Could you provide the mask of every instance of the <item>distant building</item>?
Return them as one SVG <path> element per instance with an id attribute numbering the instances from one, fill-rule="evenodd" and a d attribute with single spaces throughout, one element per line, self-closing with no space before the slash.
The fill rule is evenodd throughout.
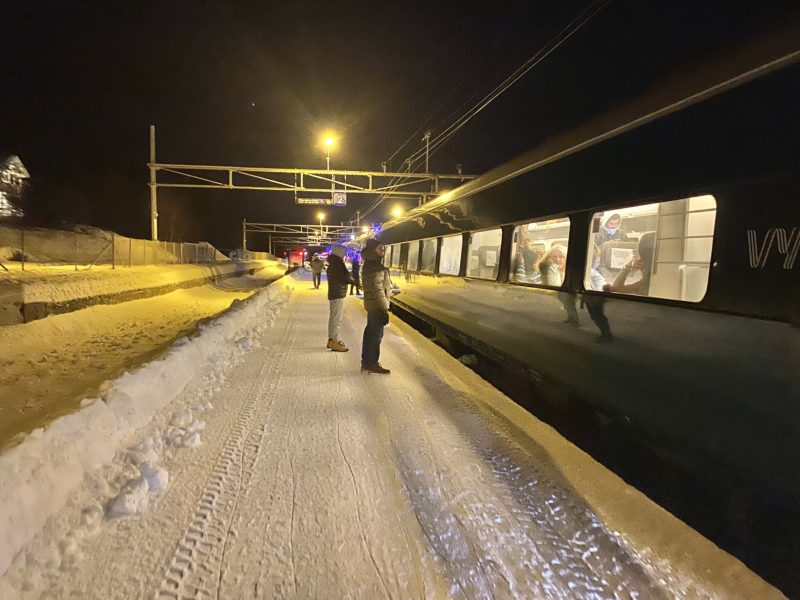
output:
<path id="1" fill-rule="evenodd" d="M 26 180 L 30 178 L 30 175 L 18 156 L 12 155 L 5 159 L 0 165 L 0 218 L 15 217 L 23 217 L 23 210 L 14 204 L 21 199 L 23 189 L 26 184 Z"/>

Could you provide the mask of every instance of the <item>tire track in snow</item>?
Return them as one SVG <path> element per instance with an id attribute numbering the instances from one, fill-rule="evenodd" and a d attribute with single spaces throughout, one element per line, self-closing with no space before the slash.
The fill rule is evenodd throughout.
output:
<path id="1" fill-rule="evenodd" d="M 245 461 L 248 447 L 259 422 L 264 422 L 263 414 L 270 410 L 274 396 L 274 387 L 265 399 L 264 389 L 275 380 L 272 375 L 281 372 L 288 354 L 279 352 L 275 360 L 262 363 L 255 376 L 251 377 L 239 418 L 221 451 L 211 477 L 203 491 L 190 523 L 178 545 L 160 586 L 155 595 L 156 599 L 209 598 L 218 598 L 224 572 L 224 555 L 229 536 L 237 533 L 231 528 L 241 492 L 245 487 L 245 476 L 249 481 L 259 444 L 256 443 L 249 468 Z M 281 342 L 293 335 L 292 327 L 284 320 L 284 328 L 280 337 Z"/>

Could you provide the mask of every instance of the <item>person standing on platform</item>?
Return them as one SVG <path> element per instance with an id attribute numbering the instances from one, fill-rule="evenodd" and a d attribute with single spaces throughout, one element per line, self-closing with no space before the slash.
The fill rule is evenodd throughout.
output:
<path id="1" fill-rule="evenodd" d="M 350 349 L 340 340 L 339 336 L 348 284 L 352 284 L 353 280 L 343 261 L 345 254 L 345 246 L 334 246 L 328 257 L 327 279 L 328 285 L 328 298 L 330 306 L 327 348 L 339 352 L 346 352 Z"/>
<path id="2" fill-rule="evenodd" d="M 360 260 L 360 256 L 357 252 L 353 258 L 351 271 L 353 282 L 350 286 L 349 294 L 353 295 L 354 288 L 357 295 L 361 294 L 361 280 L 360 275 L 361 269 Z"/>
<path id="3" fill-rule="evenodd" d="M 324 262 L 317 253 L 315 253 L 310 263 L 312 274 L 314 289 L 319 289 L 321 281 L 321 274 L 324 267 Z"/>
<path id="4" fill-rule="evenodd" d="M 367 240 L 361 256 L 364 260 L 362 273 L 364 301 L 364 307 L 367 313 L 367 323 L 363 334 L 361 362 L 361 370 L 371 373 L 389 374 L 390 370 L 383 367 L 379 364 L 380 346 L 384 332 L 384 328 L 389 322 L 389 299 L 392 292 L 392 285 L 388 269 L 382 265 L 385 247 L 379 240 L 372 238 Z"/>

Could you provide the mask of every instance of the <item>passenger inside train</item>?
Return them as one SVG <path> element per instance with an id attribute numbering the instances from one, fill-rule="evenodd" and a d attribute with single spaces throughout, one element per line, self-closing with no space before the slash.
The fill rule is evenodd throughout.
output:
<path id="1" fill-rule="evenodd" d="M 566 264 L 567 248 L 570 224 L 569 218 L 560 218 L 533 222 L 517 226 L 514 231 L 514 237 L 512 247 L 512 271 L 510 275 L 511 282 L 539 284 L 560 287 L 563 282 L 563 275 Z M 557 245 L 559 250 L 553 252 Z M 547 278 L 542 273 L 548 273 Z"/>
<path id="2" fill-rule="evenodd" d="M 716 202 L 713 196 L 706 195 L 683 199 L 608 210 L 593 214 L 588 257 L 586 262 L 585 285 L 587 290 L 603 291 L 696 302 L 702 300 L 707 288 L 711 265 L 711 251 L 716 213 Z"/>

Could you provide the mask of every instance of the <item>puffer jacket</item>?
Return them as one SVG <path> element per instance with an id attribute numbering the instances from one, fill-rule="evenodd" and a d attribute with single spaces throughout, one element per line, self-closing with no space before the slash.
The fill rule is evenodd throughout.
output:
<path id="1" fill-rule="evenodd" d="M 372 249 L 362 251 L 363 262 L 361 275 L 364 298 L 364 306 L 365 310 L 378 310 L 389 311 L 390 307 L 389 300 L 391 294 L 392 284 L 389 274 L 389 270 L 382 265 L 382 257 L 378 256 Z"/>
<path id="2" fill-rule="evenodd" d="M 348 284 L 354 283 L 341 257 L 331 253 L 328 258 L 327 278 L 328 286 L 328 292 L 327 296 L 329 300 L 344 298 L 347 294 L 347 290 Z"/>

